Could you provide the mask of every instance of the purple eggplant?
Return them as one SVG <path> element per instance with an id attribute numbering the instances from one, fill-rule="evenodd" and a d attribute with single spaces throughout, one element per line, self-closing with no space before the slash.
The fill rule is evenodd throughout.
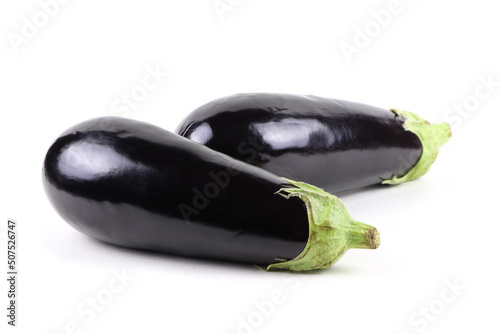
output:
<path id="1" fill-rule="evenodd" d="M 327 267 L 336 262 L 348 248 L 376 248 L 380 242 L 377 229 L 352 219 L 338 198 L 310 185 L 282 178 L 264 170 L 240 161 L 150 124 L 116 117 L 104 117 L 83 122 L 67 130 L 48 148 L 43 167 L 43 183 L 47 196 L 58 213 L 74 228 L 91 237 L 111 244 L 184 256 L 241 262 L 264 266 L 268 269 L 297 270 L 309 270 Z"/>
<path id="2" fill-rule="evenodd" d="M 183 120 L 176 131 L 180 135 L 222 153 L 262 168 L 273 173 L 290 179 L 309 183 L 335 193 L 375 184 L 396 184 L 418 178 L 427 172 L 436 158 L 439 149 L 452 135 L 447 123 L 431 124 L 412 113 L 394 109 L 388 110 L 363 104 L 320 97 L 283 94 L 256 93 L 252 94 L 239 94 L 214 100 L 196 109 Z"/>

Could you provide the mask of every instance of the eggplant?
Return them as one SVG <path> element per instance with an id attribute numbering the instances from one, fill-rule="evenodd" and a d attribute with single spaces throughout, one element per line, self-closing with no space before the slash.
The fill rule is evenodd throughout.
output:
<path id="1" fill-rule="evenodd" d="M 180 135 L 215 150 L 287 178 L 312 184 L 332 193 L 336 193 L 375 184 L 396 184 L 415 179 L 425 174 L 436 158 L 439 149 L 451 136 L 450 126 L 445 123 L 432 125 L 413 113 L 393 109 L 389 110 L 357 103 L 316 96 L 286 94 L 255 93 L 251 94 L 237 94 L 212 101 L 196 109 L 183 120 L 176 131 Z"/>
<path id="2" fill-rule="evenodd" d="M 259 168 L 237 160 L 153 125 L 120 117 L 104 117 L 86 121 L 66 130 L 48 149 L 43 166 L 43 181 L 45 192 L 57 212 L 75 229 L 93 238 L 115 245 L 192 257 L 248 263 L 263 266 L 267 269 L 302 271 L 330 267 L 350 248 L 378 248 L 379 232 L 373 227 L 353 220 L 340 200 L 336 197 L 308 184 L 285 179 Z"/>

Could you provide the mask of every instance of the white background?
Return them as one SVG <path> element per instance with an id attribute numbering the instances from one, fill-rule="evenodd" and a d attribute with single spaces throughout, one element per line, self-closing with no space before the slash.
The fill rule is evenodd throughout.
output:
<path id="1" fill-rule="evenodd" d="M 212 1 L 70 1 L 56 9 L 46 23 L 37 0 L 3 1 L 0 7 L 0 53 L 1 167 L 2 272 L 6 271 L 5 238 L 7 217 L 16 218 L 19 226 L 19 326 L 13 330 L 6 323 L 6 281 L 1 279 L 1 332 L 38 333 L 110 333 L 133 332 L 156 333 L 443 333 L 498 332 L 499 296 L 498 264 L 500 225 L 498 210 L 498 130 L 500 99 L 499 9 L 492 0 L 459 1 L 401 0 L 397 6 L 388 1 L 306 1 L 222 0 L 226 12 L 217 12 Z M 45 152 L 56 137 L 69 126 L 93 117 L 116 114 L 153 123 L 172 131 L 187 113 L 212 99 L 239 92 L 281 92 L 318 95 L 350 100 L 387 108 L 394 107 L 412 111 L 433 122 L 450 121 L 454 137 L 442 150 L 431 171 L 419 180 L 398 186 L 372 188 L 340 195 L 354 218 L 378 227 L 382 242 L 378 251 L 350 250 L 334 267 L 318 272 L 292 275 L 263 272 L 249 265 L 233 265 L 127 250 L 96 242 L 69 227 L 51 207 L 41 187 L 41 167 Z M 150 68 L 170 73 L 132 110 L 117 109 L 122 95 L 138 89 Z M 113 281 L 113 270 L 133 276 L 119 293 L 108 292 L 108 283 Z M 92 317 L 88 300 L 97 296 L 108 303 Z M 281 294 L 280 303 L 269 306 L 269 299 Z M 357 52 L 348 56 L 341 50 L 349 46 Z M 27 20 L 42 27 L 30 31 Z M 449 285 L 459 284 L 457 291 L 449 290 Z M 267 311 L 260 310 L 256 303 L 266 305 Z"/>

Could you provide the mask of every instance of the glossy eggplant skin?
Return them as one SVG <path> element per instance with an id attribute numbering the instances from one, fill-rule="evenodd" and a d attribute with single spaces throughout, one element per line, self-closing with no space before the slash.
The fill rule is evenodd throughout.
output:
<path id="1" fill-rule="evenodd" d="M 362 104 L 314 96 L 283 94 L 253 93 L 255 94 L 239 94 L 215 100 L 198 108 L 186 117 L 175 131 L 180 135 L 235 158 L 255 165 L 283 177 L 312 184 L 334 193 L 379 183 L 383 180 L 403 175 L 417 163 L 422 153 L 422 143 L 415 134 L 403 128 L 404 119 L 387 110 Z"/>
<path id="2" fill-rule="evenodd" d="M 298 255 L 306 245 L 309 231 L 307 213 L 304 203 L 298 198 L 287 199 L 274 193 L 282 188 L 291 186 L 287 181 L 268 172 L 239 161 L 150 124 L 117 117 L 104 117 L 83 122 L 69 129 L 56 140 L 47 152 L 43 168 L 43 181 L 46 194 L 58 213 L 74 228 L 89 236 L 111 244 L 186 256 L 243 262 L 263 265 L 273 263 L 278 259 L 291 259 Z"/>

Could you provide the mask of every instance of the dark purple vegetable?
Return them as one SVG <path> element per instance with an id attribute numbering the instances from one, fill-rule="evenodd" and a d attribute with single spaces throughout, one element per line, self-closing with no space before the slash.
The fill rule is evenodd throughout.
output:
<path id="1" fill-rule="evenodd" d="M 379 183 L 395 184 L 418 178 L 427 172 L 437 155 L 439 147 L 447 141 L 452 134 L 447 123 L 433 125 L 409 112 L 383 109 L 362 104 L 314 96 L 257 93 L 253 94 L 239 94 L 215 100 L 200 107 L 187 116 L 177 129 L 178 134 L 215 150 L 247 162 L 284 177 L 313 184 L 333 193 Z"/>
<path id="2" fill-rule="evenodd" d="M 115 117 L 104 117 L 80 123 L 63 133 L 48 150 L 43 166 L 43 182 L 48 197 L 59 214 L 76 229 L 91 237 L 116 245 L 180 255 L 251 263 L 266 266 L 271 269 L 306 270 L 329 267 L 349 248 L 376 248 L 379 244 L 376 228 L 352 220 L 339 199 L 307 184 L 287 180 L 149 124 Z"/>

